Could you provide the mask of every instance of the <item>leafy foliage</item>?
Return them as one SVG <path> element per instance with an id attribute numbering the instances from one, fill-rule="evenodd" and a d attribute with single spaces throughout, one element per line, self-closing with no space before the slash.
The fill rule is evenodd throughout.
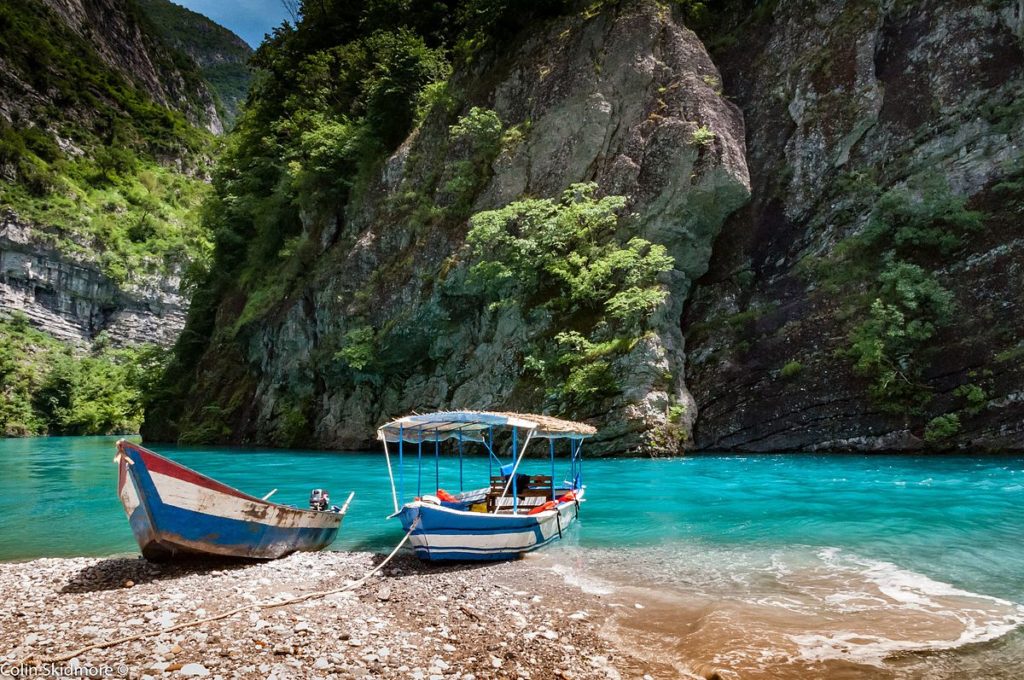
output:
<path id="1" fill-rule="evenodd" d="M 16 209 L 22 218 L 47 227 L 39 236 L 51 240 L 62 252 L 94 258 L 109 277 L 123 284 L 142 274 L 155 274 L 208 258 L 212 247 L 208 234 L 199 223 L 199 207 L 208 191 L 204 183 L 150 160 L 145 160 L 128 151 L 99 149 L 93 158 L 60 159 L 50 164 L 28 149 L 24 133 L 16 132 L 0 119 L 0 163 L 18 164 L 19 181 L 14 184 L 0 182 L 0 201 Z"/>
<path id="2" fill-rule="evenodd" d="M 942 442 L 951 438 L 960 432 L 961 424 L 958 414 L 944 414 L 931 419 L 926 426 L 924 434 L 924 438 L 926 442 L 934 444 Z"/>
<path id="3" fill-rule="evenodd" d="M 716 134 L 706 125 L 700 125 L 692 134 L 691 140 L 694 145 L 704 147 L 709 146 L 714 141 Z"/>
<path id="4" fill-rule="evenodd" d="M 975 415 L 980 412 L 989 401 L 989 395 L 983 387 L 975 383 L 968 383 L 959 386 L 954 391 L 954 395 L 962 398 L 966 401 L 965 411 L 970 415 Z"/>
<path id="5" fill-rule="evenodd" d="M 355 370 L 360 371 L 370 366 L 376 358 L 375 337 L 374 330 L 368 326 L 362 326 L 350 330 L 345 336 L 343 346 L 336 354 L 336 358 Z"/>
<path id="6" fill-rule="evenodd" d="M 803 366 L 801 362 L 795 360 L 791 360 L 784 365 L 780 371 L 779 375 L 785 379 L 794 378 L 802 372 Z"/>
<path id="7" fill-rule="evenodd" d="M 893 249 L 902 256 L 911 256 L 930 251 L 947 256 L 963 245 L 964 238 L 971 233 L 979 231 L 982 225 L 982 213 L 965 209 L 965 199 L 949 191 L 949 187 L 938 176 L 926 175 L 909 186 L 890 189 L 878 199 L 869 224 L 862 237 L 862 244 L 869 249 Z"/>
<path id="8" fill-rule="evenodd" d="M 873 403 L 890 414 L 920 415 L 931 398 L 931 389 L 921 377 L 931 358 L 934 337 L 953 320 L 955 308 L 952 292 L 943 287 L 935 273 L 940 263 L 965 245 L 967 238 L 981 228 L 983 214 L 966 208 L 966 199 L 953 193 L 943 178 L 930 172 L 910 178 L 906 185 L 890 189 L 879 196 L 876 184 L 866 175 L 848 176 L 841 189 L 867 201 L 876 196 L 866 228 L 838 243 L 831 255 L 805 266 L 805 271 L 818 281 L 824 291 L 837 296 L 841 291 L 860 290 L 860 295 L 843 295 L 844 303 L 838 315 L 853 321 L 844 355 L 851 359 L 854 372 L 869 379 L 867 391 Z"/>
<path id="9" fill-rule="evenodd" d="M 952 294 L 938 283 L 933 276 L 917 265 L 890 259 L 878 279 L 877 297 L 872 304 L 868 318 L 851 332 L 851 346 L 848 351 L 856 372 L 871 379 L 869 391 L 874 401 L 884 409 L 895 412 L 914 411 L 928 402 L 930 396 L 920 383 L 925 351 L 937 328 L 950 320 L 954 307 Z"/>
<path id="10" fill-rule="evenodd" d="M 0 415 L 0 433 L 7 437 L 43 434 L 82 435 L 137 432 L 142 419 L 145 402 L 164 367 L 165 350 L 150 344 L 132 348 L 112 348 L 101 337 L 88 354 L 78 354 L 50 336 L 32 328 L 26 316 L 16 315 L 13 319 L 0 322 Z"/>
<path id="11" fill-rule="evenodd" d="M 523 199 L 496 210 L 479 213 L 472 218 L 467 241 L 473 253 L 468 285 L 495 307 L 515 304 L 525 312 L 540 308 L 559 319 L 559 325 L 578 329 L 559 333 L 538 345 L 525 361 L 526 366 L 542 378 L 552 399 L 577 409 L 617 390 L 611 361 L 634 347 L 647 317 L 666 299 L 667 291 L 657 280 L 675 264 L 664 247 L 635 237 L 624 243 L 617 237 L 618 215 L 626 203 L 621 196 L 596 197 L 596 184 L 575 184 L 564 192 L 559 202 L 549 199 Z"/>
<path id="12" fill-rule="evenodd" d="M 490 177 L 491 173 L 488 167 L 500 150 L 503 139 L 503 125 L 497 113 L 491 110 L 472 106 L 469 112 L 450 127 L 450 138 L 456 147 L 461 146 L 465 158 L 456 162 L 453 175 L 445 185 L 445 190 L 456 196 L 456 210 L 463 215 L 468 210 L 471 200 Z"/>

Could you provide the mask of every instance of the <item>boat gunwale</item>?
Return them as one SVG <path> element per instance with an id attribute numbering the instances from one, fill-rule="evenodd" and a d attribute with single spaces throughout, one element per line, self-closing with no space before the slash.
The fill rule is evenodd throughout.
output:
<path id="1" fill-rule="evenodd" d="M 510 513 L 485 513 L 458 509 L 417 500 L 411 501 L 403 505 L 399 511 L 390 515 L 388 519 L 397 517 L 406 509 L 428 508 L 462 516 L 485 517 L 491 519 L 499 518 L 505 520 L 521 520 L 525 518 L 535 518 L 546 517 L 550 513 L 560 512 L 565 505 L 585 502 L 583 496 L 586 486 L 574 491 L 577 495 L 574 500 L 560 503 L 555 507 L 534 514 L 524 513 L 520 514 Z"/>
<path id="2" fill-rule="evenodd" d="M 236 493 L 240 497 L 245 500 L 276 508 L 280 510 L 313 515 L 327 515 L 344 517 L 347 512 L 347 507 L 343 507 L 341 511 L 337 512 L 299 508 L 263 499 L 255 496 L 231 486 L 140 445 L 120 438 L 117 443 L 118 452 L 126 456 L 122 449 L 125 445 L 133 447 L 156 457 L 174 466 L 185 470 L 207 481 Z"/>

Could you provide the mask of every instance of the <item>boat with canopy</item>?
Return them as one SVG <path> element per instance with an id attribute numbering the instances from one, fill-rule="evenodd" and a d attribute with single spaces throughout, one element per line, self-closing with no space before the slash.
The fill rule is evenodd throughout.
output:
<path id="1" fill-rule="evenodd" d="M 578 516 L 580 504 L 584 499 L 582 452 L 583 441 L 597 433 L 593 426 L 541 415 L 471 411 L 450 411 L 410 415 L 388 423 L 378 429 L 378 438 L 383 442 L 395 511 L 389 518 L 399 518 L 418 557 L 432 561 L 506 560 L 515 558 L 561 538 L 565 530 Z M 482 447 L 488 455 L 490 485 L 480 488 L 463 490 L 463 455 L 471 446 Z M 440 455 L 445 446 L 459 455 L 459 492 L 453 494 L 440 487 Z M 523 461 L 530 443 L 547 440 L 545 475 L 523 472 Z M 568 477 L 556 482 L 556 449 L 564 449 L 567 443 L 569 458 Z M 434 458 L 434 486 L 424 489 L 424 456 Z M 405 462 L 415 456 L 417 476 L 406 485 Z M 506 444 L 511 451 L 511 459 L 502 460 L 495 450 Z M 397 466 L 392 465 L 393 454 L 397 456 Z M 406 493 L 415 490 L 411 500 Z"/>

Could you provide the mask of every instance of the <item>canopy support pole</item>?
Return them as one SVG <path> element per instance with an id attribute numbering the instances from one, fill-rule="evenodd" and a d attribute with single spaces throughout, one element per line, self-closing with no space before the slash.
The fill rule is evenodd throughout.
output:
<path id="1" fill-rule="evenodd" d="M 460 483 L 460 493 L 464 492 L 463 477 L 463 437 L 461 429 L 458 434 L 458 442 L 459 464 L 460 475 L 459 479 Z"/>
<path id="2" fill-rule="evenodd" d="M 502 500 L 507 496 L 509 489 L 514 482 L 516 473 L 519 465 L 523 458 L 528 445 L 533 434 L 533 429 L 529 429 L 526 440 L 523 445 L 520 453 L 515 462 L 513 469 L 501 495 L 495 504 L 494 513 L 497 513 L 500 507 Z"/>
<path id="3" fill-rule="evenodd" d="M 577 488 L 582 487 L 583 462 L 581 453 L 583 442 L 583 438 L 577 439 L 570 439 L 570 445 L 572 453 L 572 468 L 571 472 L 572 478 L 572 484 Z"/>
<path id="4" fill-rule="evenodd" d="M 439 479 L 439 433 L 435 429 L 435 488 L 440 490 Z"/>
<path id="5" fill-rule="evenodd" d="M 391 486 L 394 508 L 396 514 L 399 510 L 397 495 L 392 467 L 388 447 L 386 434 L 382 434 L 382 439 L 384 443 L 384 450 L 388 469 L 389 479 Z"/>
<path id="6" fill-rule="evenodd" d="M 420 430 L 418 439 L 417 460 L 417 496 L 422 497 L 421 485 L 422 481 L 422 454 L 423 434 Z"/>
<path id="7" fill-rule="evenodd" d="M 514 427 L 512 429 L 512 445 L 513 461 L 514 465 L 511 477 L 513 504 L 513 510 L 514 514 L 518 514 L 518 500 L 516 476 L 516 456 L 518 451 L 517 440 L 518 428 Z"/>
<path id="8" fill-rule="evenodd" d="M 577 456 L 579 459 L 579 484 L 581 488 L 583 485 L 583 467 L 582 448 L 584 441 L 583 437 L 578 440 L 577 451 Z"/>
<path id="9" fill-rule="evenodd" d="M 405 496 L 404 493 L 404 461 L 403 457 L 404 451 L 404 425 L 399 425 L 399 475 L 400 495 L 404 501 Z"/>
<path id="10" fill-rule="evenodd" d="M 555 481 L 555 462 L 554 439 L 549 437 L 549 450 L 551 466 L 551 499 L 556 500 Z"/>

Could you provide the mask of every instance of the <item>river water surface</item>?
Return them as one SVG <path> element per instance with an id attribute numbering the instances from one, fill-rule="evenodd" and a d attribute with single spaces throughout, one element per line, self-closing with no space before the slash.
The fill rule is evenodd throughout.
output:
<path id="1" fill-rule="evenodd" d="M 588 460 L 584 471 L 587 495 L 578 523 L 563 542 L 529 559 L 533 565 L 554 570 L 573 586 L 594 592 L 621 606 L 616 629 L 624 642 L 677 661 L 680 672 L 718 670 L 722 677 L 763 678 L 813 677 L 1024 678 L 1024 457 L 830 456 L 791 454 L 774 456 L 715 455 L 662 460 Z M 0 560 L 136 552 L 136 547 L 115 494 L 114 438 L 43 438 L 0 441 Z M 338 503 L 353 489 L 357 494 L 334 550 L 379 550 L 391 547 L 402 535 L 397 522 L 383 520 L 392 510 L 387 471 L 381 454 L 160 447 L 156 449 L 189 466 L 257 496 L 277 487 L 276 501 L 303 506 L 313 486 L 327 487 Z M 466 488 L 486 485 L 487 459 L 466 458 L 463 472 Z M 459 489 L 459 462 L 441 457 L 439 475 L 442 488 Z M 435 484 L 434 457 L 425 454 L 421 491 L 432 492 Z M 410 495 L 416 491 L 416 468 L 407 468 L 405 482 Z M 547 461 L 527 461 L 527 472 L 547 472 Z"/>

